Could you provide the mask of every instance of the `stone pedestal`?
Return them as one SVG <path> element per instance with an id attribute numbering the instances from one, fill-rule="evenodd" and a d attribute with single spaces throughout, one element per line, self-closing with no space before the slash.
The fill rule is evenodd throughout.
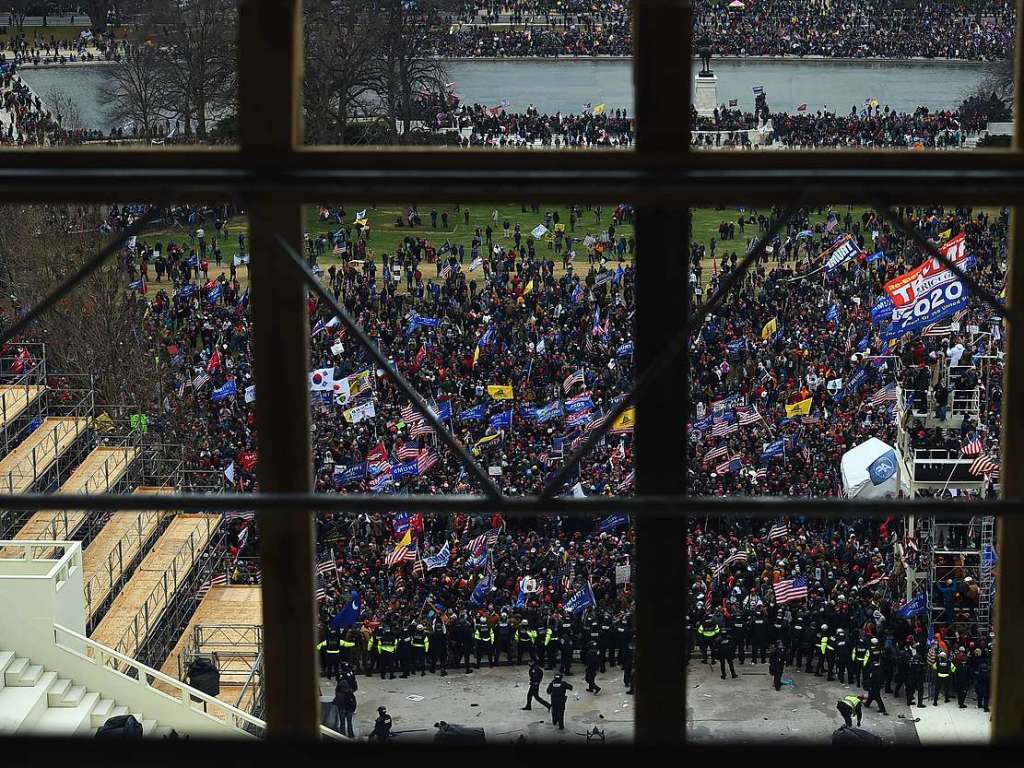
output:
<path id="1" fill-rule="evenodd" d="M 699 74 L 695 76 L 694 105 L 698 115 L 710 117 L 718 105 L 717 90 L 717 76 L 713 74 L 708 74 Z"/>

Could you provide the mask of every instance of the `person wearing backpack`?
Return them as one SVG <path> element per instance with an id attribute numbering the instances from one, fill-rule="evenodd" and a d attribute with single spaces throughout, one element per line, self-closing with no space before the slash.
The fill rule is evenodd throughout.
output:
<path id="1" fill-rule="evenodd" d="M 340 717 L 340 732 L 350 738 L 354 738 L 353 722 L 353 716 L 357 707 L 356 699 L 354 694 L 347 679 L 342 679 L 338 684 L 335 692 L 334 703 L 337 707 Z"/>

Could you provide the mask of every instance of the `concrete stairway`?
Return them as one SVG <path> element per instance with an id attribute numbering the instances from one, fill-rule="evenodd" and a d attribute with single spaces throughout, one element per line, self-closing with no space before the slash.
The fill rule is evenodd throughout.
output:
<path id="1" fill-rule="evenodd" d="M 131 714 L 142 724 L 144 737 L 159 738 L 169 735 L 172 729 L 159 726 L 156 721 L 138 713 L 131 713 L 127 707 L 119 705 L 114 701 L 60 676 L 10 652 L 0 651 L 0 734 L 31 733 L 35 735 L 84 736 L 92 735 L 110 717 Z"/>

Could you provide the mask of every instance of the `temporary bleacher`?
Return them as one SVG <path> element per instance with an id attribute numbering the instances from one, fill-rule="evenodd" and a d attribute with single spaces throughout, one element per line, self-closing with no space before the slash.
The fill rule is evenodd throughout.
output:
<path id="1" fill-rule="evenodd" d="M 91 622 L 132 565 L 148 546 L 167 513 L 150 511 L 146 512 L 115 512 L 84 551 L 83 560 L 87 622 Z M 133 495 L 152 495 L 173 493 L 173 487 L 138 487 Z"/>
<path id="2" fill-rule="evenodd" d="M 57 416 L 47 418 L 20 443 L 11 450 L 0 462 L 0 492 L 12 494 L 24 493 L 31 489 L 39 478 L 49 470 L 72 444 L 89 429 L 90 418 L 82 416 Z"/>
<path id="3" fill-rule="evenodd" d="M 110 647 L 126 656 L 134 657 L 159 622 L 178 588 L 186 579 L 220 524 L 220 516 L 209 514 L 179 514 L 174 517 L 114 600 L 91 636 L 94 641 Z"/>
<path id="4" fill-rule="evenodd" d="M 42 395 L 45 390 L 45 386 L 27 384 L 23 385 L 3 384 L 0 388 L 0 428 L 5 430 L 16 421 L 19 416 Z"/>
<path id="5" fill-rule="evenodd" d="M 92 450 L 59 488 L 58 494 L 101 494 L 110 492 L 127 472 L 132 463 L 140 454 L 139 448 L 129 444 L 114 447 L 99 446 Z M 89 514 L 85 511 L 63 510 L 55 511 L 48 510 L 35 513 L 16 535 L 15 539 L 59 539 L 66 540 L 74 538 Z"/>
<path id="6" fill-rule="evenodd" d="M 216 698 L 246 712 L 250 711 L 255 688 L 251 681 L 262 673 L 259 669 L 262 646 L 262 595 L 260 586 L 239 585 L 213 586 L 203 598 L 177 643 L 160 669 L 165 675 L 184 680 L 189 663 L 198 655 L 210 655 L 220 671 L 220 691 Z"/>

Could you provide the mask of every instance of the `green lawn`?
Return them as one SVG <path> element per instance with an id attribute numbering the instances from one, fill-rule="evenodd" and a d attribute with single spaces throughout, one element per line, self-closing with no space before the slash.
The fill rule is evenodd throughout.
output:
<path id="1" fill-rule="evenodd" d="M 81 31 L 85 30 L 85 27 L 73 26 L 49 26 L 45 27 L 24 27 L 24 33 L 31 44 L 34 40 L 49 41 L 50 37 L 52 36 L 59 40 L 66 40 L 78 37 Z M 13 26 L 8 26 L 6 34 L 0 31 L 0 41 L 5 42 L 10 38 L 19 34 Z"/>
<path id="2" fill-rule="evenodd" d="M 424 223 L 418 228 L 397 227 L 395 223 L 404 210 L 404 206 L 390 205 L 375 207 L 365 201 L 344 205 L 346 222 L 351 222 L 357 212 L 366 209 L 370 229 L 369 248 L 377 261 L 383 253 L 393 254 L 404 238 L 409 236 L 428 239 L 438 250 L 447 238 L 453 246 L 464 245 L 468 256 L 473 236 L 478 226 L 483 232 L 490 221 L 493 211 L 498 210 L 498 222 L 493 235 L 496 244 L 511 246 L 513 240 L 503 240 L 501 226 L 506 217 L 513 228 L 518 222 L 525 237 L 538 224 L 543 223 L 545 210 L 558 211 L 561 221 L 568 228 L 568 208 L 564 206 L 541 206 L 538 213 L 524 212 L 519 204 L 470 205 L 469 225 L 465 225 L 464 208 L 456 212 L 455 206 L 435 206 L 438 213 L 438 229 L 432 229 L 430 222 L 430 212 L 434 206 L 422 205 L 417 207 Z M 723 221 L 736 222 L 741 209 L 735 207 L 718 210 L 705 208 L 695 209 L 693 217 L 693 240 L 708 247 L 711 239 L 718 238 L 718 225 Z M 594 210 L 584 210 L 581 220 L 577 222 L 575 236 L 580 238 L 606 230 L 616 204 L 607 204 L 603 209 L 600 223 L 596 223 Z M 247 221 L 243 216 L 229 221 L 229 238 L 220 241 L 225 265 L 238 251 L 238 233 L 247 230 Z M 748 225 L 742 237 L 737 228 L 736 239 L 717 244 L 716 254 L 720 260 L 722 252 L 743 254 L 748 239 L 757 235 L 757 227 Z M 316 206 L 306 208 L 306 230 L 313 235 L 336 230 L 338 226 L 334 221 L 320 222 Z M 146 233 L 146 240 L 188 242 L 188 232 L 182 229 Z M 616 238 L 620 233 L 628 239 L 633 235 L 633 225 L 625 224 L 616 228 Z M 539 252 L 554 258 L 560 274 L 560 262 L 546 243 L 540 243 Z M 810 215 L 812 224 L 825 223 L 828 213 L 824 211 Z M 339 260 L 330 253 L 320 261 L 323 268 Z M 449 227 L 442 230 L 441 214 L 444 209 L 449 212 Z M 837 206 L 833 209 L 842 219 L 847 211 L 847 206 Z M 238 272 L 240 282 L 246 283 L 248 276 L 245 267 Z M 709 261 L 705 266 L 704 279 L 710 281 L 712 274 Z M 428 266 L 424 273 L 427 278 L 435 277 L 435 268 Z M 747 208 L 742 211 L 745 216 L 757 215 L 758 210 Z M 578 249 L 577 261 L 587 262 L 585 253 Z M 851 212 L 858 218 L 864 209 L 856 206 Z M 212 222 L 207 222 L 207 233 L 213 232 Z M 215 276 L 217 271 L 211 268 L 211 275 Z"/>

